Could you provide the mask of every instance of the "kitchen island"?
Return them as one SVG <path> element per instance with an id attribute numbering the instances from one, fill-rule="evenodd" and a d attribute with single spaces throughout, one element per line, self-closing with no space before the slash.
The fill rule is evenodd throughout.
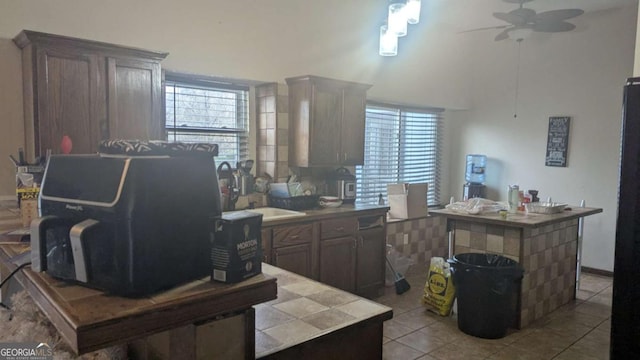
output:
<path id="1" fill-rule="evenodd" d="M 526 214 L 522 212 L 508 214 L 505 220 L 497 213 L 470 215 L 446 209 L 430 210 L 430 214 L 446 217 L 448 230 L 453 234 L 451 254 L 470 253 L 494 253 L 513 259 L 522 265 L 525 271 L 518 294 L 516 328 L 522 328 L 575 298 L 576 286 L 576 269 L 578 249 L 578 223 L 580 218 L 602 212 L 600 208 L 571 207 L 560 213 L 554 214 Z"/>
<path id="2" fill-rule="evenodd" d="M 276 278 L 261 273 L 238 284 L 225 284 L 210 281 L 208 277 L 180 285 L 166 291 L 137 298 L 127 298 L 111 295 L 101 291 L 55 279 L 43 272 L 37 272 L 25 267 L 14 276 L 75 353 L 79 355 L 114 345 L 133 342 L 133 350 L 138 350 L 135 346 L 137 340 L 147 338 L 156 333 L 163 334 L 159 352 L 162 358 L 178 358 L 182 359 L 211 358 L 211 353 L 232 358 L 254 358 L 254 310 L 251 306 L 277 298 Z M 30 245 L 26 243 L 0 244 L 0 263 L 10 272 L 30 257 Z M 233 338 L 231 343 L 227 338 L 218 334 L 224 334 Z M 147 351 L 153 343 L 146 347 L 143 351 Z"/>

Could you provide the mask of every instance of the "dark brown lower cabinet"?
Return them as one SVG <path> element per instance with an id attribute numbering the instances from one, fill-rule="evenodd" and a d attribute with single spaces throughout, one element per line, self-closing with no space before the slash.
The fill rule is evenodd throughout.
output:
<path id="1" fill-rule="evenodd" d="M 270 264 L 337 288 L 369 298 L 381 295 L 384 288 L 385 272 L 386 222 L 386 213 L 379 212 L 366 216 L 338 216 L 315 221 L 297 222 L 262 228 L 263 261 Z"/>
<path id="2" fill-rule="evenodd" d="M 320 241 L 320 281 L 324 283 L 352 293 L 356 291 L 356 274 L 355 270 L 356 258 L 356 238 L 351 236 L 325 240 Z"/>
<path id="3" fill-rule="evenodd" d="M 360 230 L 358 234 L 358 244 L 357 251 L 356 272 L 357 276 L 356 281 L 356 293 L 362 296 L 371 298 L 380 295 L 380 290 L 384 288 L 385 270 L 385 243 L 386 232 L 384 228 L 374 228 L 376 229 Z"/>
<path id="4" fill-rule="evenodd" d="M 312 278 L 312 247 L 310 242 L 305 244 L 295 245 L 272 249 L 272 256 L 271 260 L 273 265 L 309 278 Z"/>

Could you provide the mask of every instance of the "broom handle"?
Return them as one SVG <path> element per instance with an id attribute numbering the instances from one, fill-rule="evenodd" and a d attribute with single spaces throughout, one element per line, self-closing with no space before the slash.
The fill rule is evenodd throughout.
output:
<path id="1" fill-rule="evenodd" d="M 396 280 L 400 279 L 400 277 L 397 272 L 396 272 L 389 259 L 385 255 L 385 259 L 387 263 L 391 269 L 394 274 L 395 281 Z"/>

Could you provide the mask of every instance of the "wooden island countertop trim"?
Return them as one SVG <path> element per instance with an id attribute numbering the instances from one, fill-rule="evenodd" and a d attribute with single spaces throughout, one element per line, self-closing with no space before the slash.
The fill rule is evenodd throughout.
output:
<path id="1" fill-rule="evenodd" d="M 72 348 L 78 355 L 113 345 L 124 343 L 156 333 L 242 310 L 277 297 L 276 278 L 261 273 L 238 284 L 227 284 L 210 282 L 208 277 L 190 282 L 163 292 L 140 298 L 127 298 L 108 295 L 101 291 L 56 280 L 45 273 L 39 273 L 25 268 L 14 276 L 26 290 Z M 17 267 L 11 260 L 16 256 L 29 250 L 29 244 L 17 244 L 0 245 L 0 259 L 11 271 Z"/>

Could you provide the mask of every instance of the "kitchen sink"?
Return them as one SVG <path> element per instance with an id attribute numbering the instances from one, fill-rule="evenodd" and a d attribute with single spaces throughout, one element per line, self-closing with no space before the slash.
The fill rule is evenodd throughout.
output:
<path id="1" fill-rule="evenodd" d="M 251 212 L 259 213 L 263 215 L 263 221 L 277 220 L 281 219 L 297 217 L 305 216 L 307 214 L 303 212 L 271 207 L 263 207 L 261 208 L 249 209 L 245 210 Z"/>

